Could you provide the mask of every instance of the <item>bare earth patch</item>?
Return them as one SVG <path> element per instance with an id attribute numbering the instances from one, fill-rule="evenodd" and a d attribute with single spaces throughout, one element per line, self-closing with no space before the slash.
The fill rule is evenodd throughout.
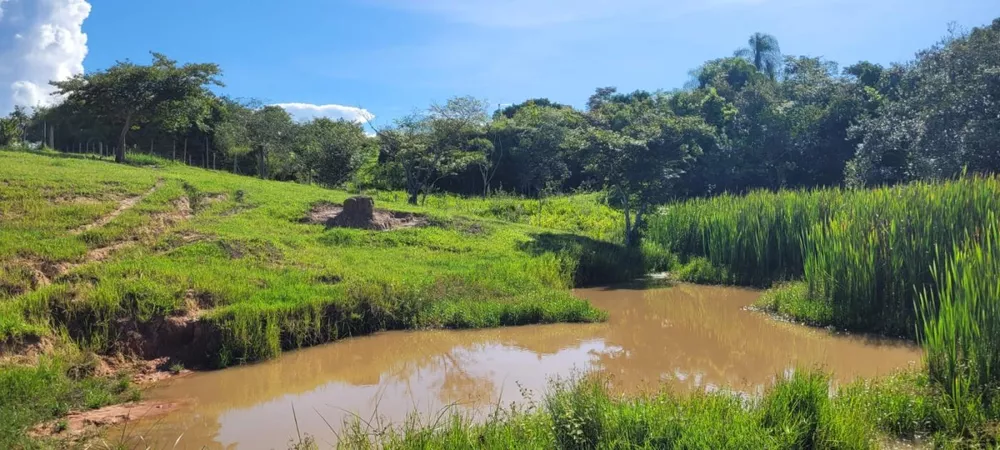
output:
<path id="1" fill-rule="evenodd" d="M 328 227 L 341 227 L 385 231 L 427 225 L 426 217 L 417 214 L 384 210 L 374 208 L 374 201 L 369 197 L 353 197 L 346 200 L 343 206 L 326 203 L 321 203 L 314 205 L 305 218 L 303 222 L 315 224 L 322 224 Z"/>
<path id="2" fill-rule="evenodd" d="M 93 410 L 73 413 L 61 419 L 40 424 L 31 430 L 30 434 L 36 437 L 53 437 L 70 440 L 85 437 L 99 429 L 105 427 L 143 419 L 155 418 L 176 410 L 182 404 L 175 402 L 143 401 L 141 402 L 113 405 Z"/>
<path id="3" fill-rule="evenodd" d="M 74 234 L 79 234 L 94 228 L 103 226 L 109 223 L 121 214 L 135 206 L 139 202 L 153 193 L 162 186 L 163 181 L 159 180 L 153 187 L 141 195 L 127 198 L 121 201 L 116 209 L 110 213 L 89 224 L 87 224 L 73 231 Z"/>
<path id="4" fill-rule="evenodd" d="M 177 223 L 188 220 L 193 216 L 193 210 L 188 197 L 183 196 L 173 201 L 174 208 L 170 211 L 156 214 L 149 225 L 139 230 L 138 234 L 131 239 L 115 242 L 105 246 L 90 249 L 79 261 L 63 261 L 59 262 L 30 258 L 19 259 L 16 263 L 27 268 L 31 275 L 31 290 L 52 284 L 53 280 L 65 275 L 77 268 L 89 263 L 106 261 L 115 253 L 138 244 L 145 237 L 154 237 L 162 233 Z M 99 226 L 103 226 L 153 192 L 163 183 L 159 182 L 152 189 L 142 196 L 125 199 L 116 211 L 74 232 L 78 233 Z"/>

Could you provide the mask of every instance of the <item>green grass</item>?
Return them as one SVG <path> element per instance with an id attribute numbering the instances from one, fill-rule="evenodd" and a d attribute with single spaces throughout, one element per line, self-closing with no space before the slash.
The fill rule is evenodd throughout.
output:
<path id="1" fill-rule="evenodd" d="M 614 210 L 608 206 L 602 193 L 591 193 L 548 197 L 541 200 L 531 199 L 501 193 L 487 198 L 477 197 L 470 198 L 447 194 L 429 196 L 424 203 L 426 207 L 449 213 L 492 218 L 507 222 L 521 223 L 543 228 L 557 229 L 604 241 L 617 242 L 622 239 L 623 229 L 623 218 L 620 212 Z M 401 203 L 406 197 L 404 192 L 375 191 L 363 193 L 374 197 L 377 202 Z"/>
<path id="2" fill-rule="evenodd" d="M 25 430 L 38 423 L 54 419 L 75 410 L 90 409 L 137 399 L 139 393 L 131 385 L 127 377 L 115 377 L 109 378 L 93 376 L 94 358 L 77 354 L 71 356 L 45 357 L 35 366 L 11 365 L 0 365 L 0 448 L 25 448 L 48 447 L 50 443 L 33 439 L 26 434 Z"/>
<path id="3" fill-rule="evenodd" d="M 0 340 L 15 339 L 65 327 L 78 343 L 99 352 L 117 351 L 123 322 L 134 322 L 138 327 L 186 310 L 185 294 L 199 299 L 204 321 L 217 335 L 202 355 L 218 366 L 272 357 L 282 350 L 385 329 L 440 327 L 456 328 L 602 320 L 603 314 L 571 296 L 567 287 L 631 279 L 645 272 L 643 255 L 615 244 L 567 232 L 579 230 L 581 214 L 568 215 L 559 204 L 593 204 L 592 211 L 611 211 L 591 197 L 580 199 L 549 199 L 537 221 L 528 209 L 509 222 L 498 219 L 489 201 L 431 197 L 426 206 L 410 207 L 380 196 L 378 206 L 427 215 L 430 226 L 383 232 L 329 228 L 300 222 L 313 203 L 342 201 L 349 194 L 307 186 L 262 181 L 165 163 L 156 169 L 126 167 L 95 161 L 6 152 L 0 154 L 4 183 L 0 188 L 0 206 L 9 226 L 0 231 L 0 258 L 6 262 L 2 286 L 8 286 L 0 320 Z M 139 241 L 101 264 L 86 264 L 58 277 L 52 285 L 41 286 L 13 267 L 22 260 L 36 261 L 39 267 L 86 262 L 87 251 L 126 241 Z M 75 233 L 81 227 L 114 210 L 120 200 L 146 194 L 155 186 L 160 187 L 106 225 Z M 186 198 L 193 211 L 188 219 L 176 217 L 177 203 Z M 517 205 L 514 199 L 500 199 L 495 204 Z M 551 227 L 543 228 L 519 222 L 539 222 Z"/>
<path id="4" fill-rule="evenodd" d="M 803 281 L 782 283 L 764 292 L 756 302 L 754 306 L 764 311 L 774 313 L 780 316 L 813 325 L 824 325 L 833 322 L 832 311 L 828 303 L 811 297 L 808 284 Z"/>
<path id="5" fill-rule="evenodd" d="M 953 181 L 925 182 L 871 190 L 842 190 L 758 192 L 745 197 L 725 196 L 668 206 L 652 222 L 650 233 L 653 241 L 689 261 L 678 270 L 680 278 L 700 282 L 718 282 L 718 273 L 727 273 L 734 282 L 762 286 L 777 283 L 758 300 L 756 307 L 804 322 L 920 339 L 926 354 L 927 376 L 894 385 L 896 389 L 879 394 L 859 388 L 858 402 L 875 401 L 888 411 L 888 417 L 875 417 L 880 425 L 896 432 L 938 432 L 939 445 L 995 444 L 1000 414 L 1000 241 L 996 213 L 1000 208 L 1000 179 L 993 177 L 964 177 Z M 875 400 L 861 398 L 871 393 Z"/>
<path id="6" fill-rule="evenodd" d="M 703 284 L 728 284 L 732 282 L 732 276 L 726 268 L 717 266 L 705 257 L 694 257 L 684 264 L 676 264 L 673 276 L 678 280 L 692 283 Z"/>
<path id="7" fill-rule="evenodd" d="M 921 338 L 931 379 L 940 385 L 947 394 L 951 412 L 949 418 L 964 435 L 974 434 L 985 422 L 1000 420 L 1000 277 L 1000 232 L 994 215 L 982 231 L 983 235 L 955 248 L 950 259 L 935 271 L 939 288 L 923 292 L 919 303 L 922 321 Z"/>
<path id="8" fill-rule="evenodd" d="M 563 449 L 682 448 L 717 449 L 874 449 L 887 442 L 923 439 L 945 447 L 971 447 L 993 443 L 989 437 L 957 438 L 948 430 L 943 401 L 924 375 L 909 371 L 879 380 L 860 380 L 832 391 L 828 375 L 818 371 L 797 371 L 789 377 L 778 375 L 776 383 L 759 397 L 748 397 L 724 391 L 680 396 L 669 392 L 635 397 L 620 397 L 608 393 L 601 379 L 595 378 L 555 382 L 541 402 L 512 410 L 497 410 L 483 421 L 474 422 L 460 416 L 447 416 L 421 421 L 416 418 L 388 430 L 374 429 L 357 421 L 348 424 L 339 444 L 343 448 L 427 449 L 484 448 L 507 449 L 559 448 Z"/>
<path id="9" fill-rule="evenodd" d="M 923 182 L 871 190 L 847 190 L 835 189 L 804 191 L 756 192 L 741 197 L 729 195 L 669 205 L 650 221 L 649 239 L 686 260 L 703 256 L 714 267 L 726 270 L 732 283 L 765 287 L 777 282 L 805 279 L 808 286 L 808 298 L 824 305 L 802 305 L 803 319 L 847 329 L 869 331 L 898 336 L 915 337 L 918 293 L 937 286 L 931 267 L 943 265 L 954 247 L 967 239 L 978 240 L 992 213 L 1000 209 L 1000 179 L 989 177 L 970 177 L 946 182 Z"/>
<path id="10" fill-rule="evenodd" d="M 478 199 L 432 196 L 422 206 L 410 206 L 392 193 L 376 193 L 377 207 L 420 214 L 428 220 L 426 226 L 380 232 L 350 229 L 330 229 L 301 220 L 315 203 L 341 203 L 350 193 L 297 184 L 263 181 L 146 158 L 138 165 L 119 165 L 96 159 L 43 152 L 0 151 L 0 322 L 0 350 L 40 338 L 53 339 L 98 354 L 126 353 L 148 358 L 166 356 L 189 367 L 223 367 L 277 356 L 281 351 L 384 330 L 426 328 L 474 328 L 559 322 L 596 322 L 607 315 L 570 294 L 569 287 L 628 280 L 646 273 L 646 264 L 664 264 L 663 251 L 648 256 L 615 243 L 617 216 L 594 194 L 546 199 L 544 203 L 512 198 Z M 3 431 L 6 436 L 52 414 L 36 412 L 26 415 L 4 402 L 0 412 L 24 417 Z M 57 377 L 56 368 L 12 366 L 0 370 L 0 376 L 11 376 L 33 370 L 40 376 Z M 198 316 L 180 332 L 170 329 L 172 317 Z M 86 228 L 115 211 L 124 200 L 136 203 L 111 220 Z M 102 402 L 83 402 L 62 408 L 85 408 Z"/>

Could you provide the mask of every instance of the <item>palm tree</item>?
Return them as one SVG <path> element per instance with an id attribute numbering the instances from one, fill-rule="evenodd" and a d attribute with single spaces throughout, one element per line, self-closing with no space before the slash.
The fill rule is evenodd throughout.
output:
<path id="1" fill-rule="evenodd" d="M 764 33 L 756 32 L 748 39 L 748 47 L 742 48 L 735 52 L 735 56 L 744 58 L 753 63 L 757 70 L 768 75 L 772 80 L 776 78 L 777 72 L 781 62 L 781 53 L 778 41 L 774 36 Z"/>

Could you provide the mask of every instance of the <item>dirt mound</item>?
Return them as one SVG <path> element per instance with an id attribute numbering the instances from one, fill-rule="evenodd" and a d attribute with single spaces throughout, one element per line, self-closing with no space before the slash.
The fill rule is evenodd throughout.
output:
<path id="1" fill-rule="evenodd" d="M 343 227 L 383 231 L 424 225 L 428 222 L 423 216 L 407 213 L 388 211 L 374 208 L 374 201 L 371 197 L 363 196 L 347 198 L 342 206 L 323 203 L 315 205 L 306 217 L 305 223 L 323 224 L 329 227 Z"/>

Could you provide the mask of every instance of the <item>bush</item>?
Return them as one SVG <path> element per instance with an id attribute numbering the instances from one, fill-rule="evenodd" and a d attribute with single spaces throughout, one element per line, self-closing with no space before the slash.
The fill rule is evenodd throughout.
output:
<path id="1" fill-rule="evenodd" d="M 811 297 L 807 283 L 799 281 L 780 284 L 764 292 L 755 303 L 756 307 L 762 310 L 815 325 L 823 325 L 832 322 L 832 311 L 829 304 Z"/>
<path id="2" fill-rule="evenodd" d="M 725 284 L 730 282 L 731 278 L 726 269 L 714 265 L 707 258 L 701 257 L 695 257 L 685 264 L 681 265 L 674 275 L 680 281 L 703 284 Z"/>

